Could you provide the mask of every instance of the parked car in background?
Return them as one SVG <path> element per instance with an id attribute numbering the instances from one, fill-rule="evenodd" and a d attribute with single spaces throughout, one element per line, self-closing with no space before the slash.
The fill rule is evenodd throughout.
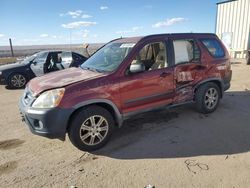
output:
<path id="1" fill-rule="evenodd" d="M 165 107 L 172 107 L 189 103 L 194 103 L 198 111 L 202 113 L 210 113 L 215 111 L 224 92 L 229 88 L 232 74 L 229 55 L 225 47 L 215 34 L 201 34 L 190 33 L 186 34 L 163 34 L 132 38 L 123 38 L 112 41 L 100 49 L 94 54 L 80 67 L 57 72 L 33 79 L 28 83 L 24 93 L 20 100 L 19 105 L 23 119 L 34 134 L 52 138 L 58 138 L 64 140 L 67 132 L 72 144 L 82 150 L 95 150 L 105 145 L 111 136 L 115 126 L 120 127 L 124 120 L 137 114 Z"/>
<path id="2" fill-rule="evenodd" d="M 0 81 L 6 84 L 12 88 L 20 88 L 24 87 L 27 82 L 34 77 L 43 75 L 47 73 L 56 71 L 71 67 L 76 67 L 80 66 L 84 62 L 85 62 L 87 58 L 81 55 L 74 52 L 66 51 L 42 51 L 28 57 L 22 61 L 17 63 L 4 65 L 0 66 Z"/>

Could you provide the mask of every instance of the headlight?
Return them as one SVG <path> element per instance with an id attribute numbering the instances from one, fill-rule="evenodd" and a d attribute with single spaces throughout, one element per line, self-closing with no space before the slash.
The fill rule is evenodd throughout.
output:
<path id="1" fill-rule="evenodd" d="M 47 91 L 46 91 L 39 96 L 32 105 L 32 107 L 37 108 L 52 108 L 58 106 L 64 94 L 65 89 L 63 88 L 59 88 L 61 89 L 55 89 Z"/>

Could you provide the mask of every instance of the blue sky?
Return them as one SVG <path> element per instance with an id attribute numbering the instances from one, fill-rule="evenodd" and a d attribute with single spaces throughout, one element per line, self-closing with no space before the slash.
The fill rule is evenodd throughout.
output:
<path id="1" fill-rule="evenodd" d="M 12 38 L 13 45 L 59 44 L 80 43 L 86 43 L 107 42 L 112 39 L 122 36 L 137 36 L 160 33 L 187 32 L 215 32 L 216 3 L 220 0 L 126 0 L 122 1 L 114 0 L 94 0 L 90 1 L 84 0 L 45 0 L 41 1 L 29 0 L 0 0 L 0 46 L 4 45 L 8 45 L 8 38 Z"/>

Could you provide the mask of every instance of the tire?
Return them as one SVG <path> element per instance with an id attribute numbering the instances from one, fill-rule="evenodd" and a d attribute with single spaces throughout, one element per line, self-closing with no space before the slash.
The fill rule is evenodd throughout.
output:
<path id="1" fill-rule="evenodd" d="M 219 88 L 215 83 L 210 82 L 205 84 L 204 84 L 199 87 L 196 92 L 195 97 L 196 108 L 198 112 L 203 113 L 205 114 L 214 112 L 217 108 L 219 104 L 220 100 L 221 92 Z"/>
<path id="2" fill-rule="evenodd" d="M 101 107 L 97 106 L 90 106 L 82 109 L 74 115 L 69 127 L 68 134 L 70 140 L 74 146 L 83 151 L 91 151 L 96 150 L 102 147 L 107 143 L 111 136 L 113 131 L 114 125 L 114 120 L 111 114 L 105 109 Z"/>
<path id="3" fill-rule="evenodd" d="M 24 88 L 27 82 L 27 78 L 24 74 L 20 73 L 15 73 L 11 74 L 8 78 L 7 83 L 9 87 L 15 89 Z"/>

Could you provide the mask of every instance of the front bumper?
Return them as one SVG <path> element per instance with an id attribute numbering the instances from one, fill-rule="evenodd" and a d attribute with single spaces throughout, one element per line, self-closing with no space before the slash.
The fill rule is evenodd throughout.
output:
<path id="1" fill-rule="evenodd" d="M 30 130 L 33 134 L 53 139 L 57 138 L 55 139 L 65 140 L 65 136 L 67 131 L 67 127 L 70 116 L 73 111 L 72 109 L 63 109 L 59 108 L 45 109 L 35 109 L 24 104 L 21 97 L 19 102 L 19 106 L 20 112 L 22 119 L 28 126 Z"/>
<path id="2" fill-rule="evenodd" d="M 6 82 L 3 76 L 4 75 L 0 75 L 0 84 L 6 84 Z"/>

